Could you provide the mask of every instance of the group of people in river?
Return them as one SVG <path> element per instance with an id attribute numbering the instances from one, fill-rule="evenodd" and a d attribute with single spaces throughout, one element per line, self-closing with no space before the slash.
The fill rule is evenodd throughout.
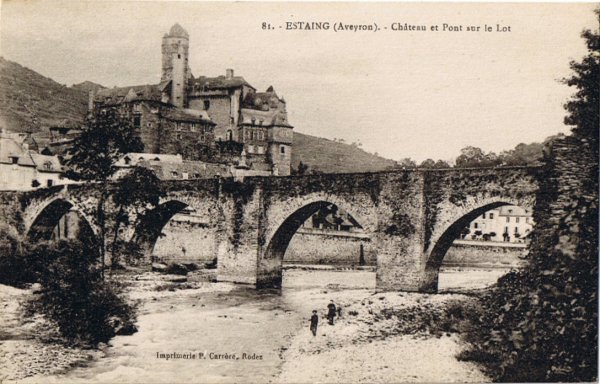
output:
<path id="1" fill-rule="evenodd" d="M 334 320 L 336 316 L 340 318 L 342 314 L 341 312 L 342 310 L 341 306 L 336 306 L 331 299 L 330 302 L 327 306 L 327 317 L 329 325 L 334 325 Z M 316 336 L 319 319 L 317 312 L 317 310 L 313 310 L 312 315 L 310 321 L 310 329 L 313 335 Z"/>

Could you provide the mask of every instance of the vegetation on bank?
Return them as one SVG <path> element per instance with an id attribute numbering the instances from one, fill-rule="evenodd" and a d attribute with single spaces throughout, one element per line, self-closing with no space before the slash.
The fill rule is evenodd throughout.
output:
<path id="1" fill-rule="evenodd" d="M 0 283 L 20 287 L 24 287 L 33 283 L 39 283 L 41 287 L 37 296 L 27 304 L 26 313 L 42 313 L 58 329 L 61 343 L 82 347 L 94 347 L 118 334 L 130 334 L 136 331 L 135 325 L 135 308 L 124 299 L 120 285 L 114 281 L 103 280 L 98 254 L 98 245 L 93 241 L 80 242 L 76 241 L 44 242 L 33 246 L 25 246 L 20 252 L 16 245 L 18 241 L 6 233 L 1 233 L 6 240 L 2 245 L 2 256 L 0 260 Z"/>
<path id="2" fill-rule="evenodd" d="M 590 52 L 580 63 L 572 62 L 573 76 L 563 82 L 576 88 L 576 94 L 565 106 L 568 113 L 564 123 L 574 126 L 572 136 L 566 138 L 555 152 L 550 151 L 544 161 L 544 171 L 540 179 L 540 194 L 534 211 L 536 226 L 530 252 L 531 263 L 522 271 L 510 273 L 499 280 L 498 285 L 480 298 L 480 307 L 469 316 L 470 330 L 466 335 L 472 346 L 460 358 L 481 362 L 494 380 L 502 382 L 518 382 L 597 381 L 598 363 L 598 136 L 600 101 L 598 83 L 600 76 L 600 34 L 586 30 L 583 34 Z"/>

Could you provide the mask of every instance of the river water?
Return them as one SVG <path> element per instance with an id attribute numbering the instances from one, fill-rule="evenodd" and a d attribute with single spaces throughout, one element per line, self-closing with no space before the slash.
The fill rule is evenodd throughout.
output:
<path id="1" fill-rule="evenodd" d="M 96 359 L 82 367 L 75 368 L 66 374 L 49 377 L 34 377 L 24 381 L 45 382 L 159 383 L 178 382 L 201 382 L 222 383 L 245 382 L 276 382 L 283 363 L 282 354 L 289 346 L 293 337 L 306 327 L 312 309 L 324 309 L 330 297 L 335 298 L 336 292 L 346 295 L 367 295 L 374 291 L 375 273 L 364 271 L 313 271 L 291 270 L 284 273 L 284 288 L 279 292 L 263 292 L 222 283 L 205 284 L 198 289 L 159 291 L 145 287 L 138 287 L 131 294 L 142 301 L 138 318 L 138 332 L 130 336 L 116 336 Z M 453 284 L 458 284 L 458 272 L 451 272 Z M 463 281 L 470 274 L 462 270 Z M 481 271 L 474 280 L 481 279 Z"/>

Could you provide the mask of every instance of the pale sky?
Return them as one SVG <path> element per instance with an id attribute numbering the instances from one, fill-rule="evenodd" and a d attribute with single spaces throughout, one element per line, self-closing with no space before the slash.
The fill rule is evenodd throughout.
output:
<path id="1" fill-rule="evenodd" d="M 218 76 L 231 68 L 262 92 L 270 85 L 286 99 L 290 123 L 300 132 L 327 138 L 343 138 L 348 142 L 361 141 L 365 150 L 396 160 L 407 157 L 420 161 L 427 158 L 451 159 L 457 156 L 462 146 L 471 145 L 498 152 L 524 142 L 542 141 L 547 136 L 569 130 L 562 123 L 564 112 L 562 105 L 574 91 L 556 80 L 570 75 L 569 60 L 581 60 L 586 51 L 580 32 L 585 28 L 598 28 L 591 3 L 545 4 L 467 3 L 243 3 L 164 2 L 2 0 L 0 7 L 0 55 L 67 85 L 88 80 L 110 87 L 155 83 L 160 81 L 161 38 L 175 22 L 180 23 L 190 34 L 190 66 L 194 75 Z M 285 30 L 286 22 L 330 22 L 330 31 Z M 378 25 L 378 32 L 333 31 L 333 23 Z M 428 31 L 392 31 L 394 23 L 426 26 Z M 463 32 L 441 32 L 444 23 L 463 26 Z M 511 32 L 496 32 L 497 24 L 510 27 Z M 480 26 L 480 32 L 466 32 L 466 26 Z M 262 30 L 263 21 L 274 25 L 274 30 Z M 492 26 L 492 32 L 481 32 L 485 24 Z M 439 31 L 430 31 L 432 25 L 439 25 Z"/>

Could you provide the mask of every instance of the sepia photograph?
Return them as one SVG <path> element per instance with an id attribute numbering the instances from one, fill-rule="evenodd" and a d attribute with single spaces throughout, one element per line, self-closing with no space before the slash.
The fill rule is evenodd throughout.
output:
<path id="1" fill-rule="evenodd" d="M 313 383 L 598 382 L 598 242 L 600 94 L 600 6 L 595 3 L 314 2 L 87 0 L 0 0 L 0 383 Z"/>

